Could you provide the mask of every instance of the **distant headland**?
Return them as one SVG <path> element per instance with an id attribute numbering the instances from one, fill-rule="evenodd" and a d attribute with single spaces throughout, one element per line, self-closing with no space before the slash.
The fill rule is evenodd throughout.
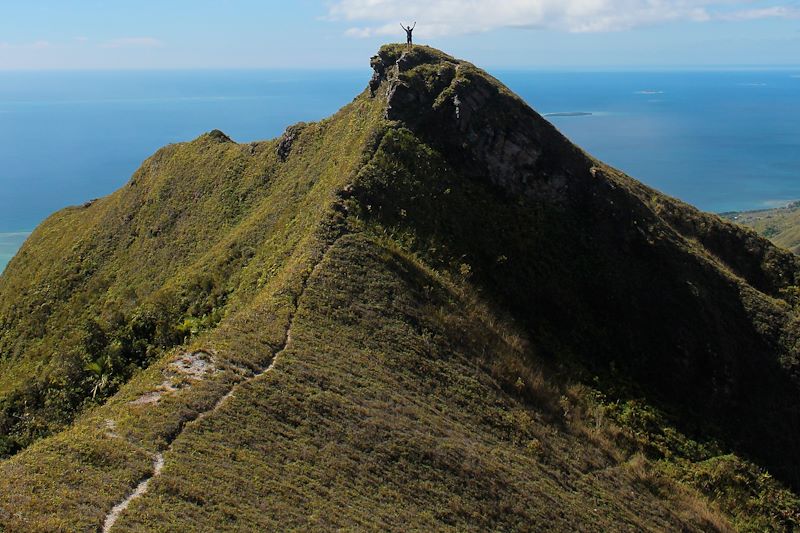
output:
<path id="1" fill-rule="evenodd" d="M 590 112 L 556 112 L 554 113 L 547 113 L 543 115 L 546 117 L 569 117 L 590 116 L 594 114 Z"/>

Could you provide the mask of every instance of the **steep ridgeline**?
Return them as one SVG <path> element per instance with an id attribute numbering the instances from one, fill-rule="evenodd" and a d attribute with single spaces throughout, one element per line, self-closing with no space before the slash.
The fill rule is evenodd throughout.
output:
<path id="1" fill-rule="evenodd" d="M 750 232 L 667 197 L 588 156 L 495 79 L 472 65 L 426 47 L 385 46 L 371 62 L 375 72 L 368 89 L 329 120 L 293 126 L 278 140 L 241 145 L 217 131 L 158 151 L 117 194 L 55 214 L 34 233 L 0 279 L 0 455 L 0 529 L 23 531 L 282 530 L 286 529 L 497 530 L 759 530 L 800 528 L 800 469 L 800 380 L 795 299 L 800 271 L 798 258 Z"/>
<path id="2" fill-rule="evenodd" d="M 775 472 L 800 487 L 800 470 L 792 459 L 800 452 L 799 379 L 796 314 L 781 297 L 799 281 L 800 259 L 749 232 L 655 192 L 584 154 L 514 95 L 484 73 L 465 63 L 432 60 L 423 52 L 397 60 L 396 52 L 387 49 L 374 60 L 379 79 L 385 79 L 388 118 L 403 124 L 384 137 L 384 149 L 402 162 L 417 140 L 434 150 L 441 168 L 429 170 L 409 166 L 406 179 L 382 180 L 381 168 L 372 177 L 366 169 L 362 197 L 383 224 L 414 235 L 416 252 L 441 265 L 457 257 L 470 266 L 472 285 L 525 326 L 541 353 L 558 362 L 568 354 L 601 375 L 612 369 L 634 383 L 632 390 L 664 405 L 703 432 L 714 432 L 741 450 L 767 461 Z M 451 192 L 445 197 L 435 195 L 443 186 Z"/>

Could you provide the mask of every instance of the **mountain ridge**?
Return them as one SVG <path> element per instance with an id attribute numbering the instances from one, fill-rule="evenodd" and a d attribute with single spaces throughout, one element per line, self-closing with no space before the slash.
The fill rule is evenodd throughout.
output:
<path id="1" fill-rule="evenodd" d="M 639 251 L 645 256 L 660 253 L 649 249 L 667 241 L 676 247 L 664 259 L 672 261 L 681 248 L 701 259 L 696 276 L 705 276 L 704 269 L 721 267 L 729 287 L 718 291 L 748 292 L 753 288 L 769 297 L 759 300 L 760 312 L 771 315 L 770 320 L 754 326 L 759 329 L 773 327 L 768 322 L 788 324 L 790 320 L 782 303 L 775 305 L 771 298 L 781 298 L 781 290 L 797 284 L 798 258 L 792 254 L 779 250 L 763 239 L 662 195 L 605 166 L 576 149 L 547 124 L 539 134 L 516 135 L 529 140 L 528 154 L 537 154 L 537 144 L 529 139 L 541 139 L 546 150 L 541 150 L 538 159 L 521 160 L 509 156 L 516 168 L 505 168 L 501 175 L 536 176 L 536 182 L 511 185 L 510 193 L 519 192 L 521 186 L 526 186 L 525 195 L 547 203 L 546 210 L 555 205 L 573 207 L 581 219 L 564 220 L 578 225 L 573 234 L 593 234 L 607 242 L 601 247 L 593 247 L 574 255 L 585 256 L 604 254 L 615 247 L 627 248 L 628 258 Z M 478 104 L 485 112 L 470 126 L 469 113 L 476 113 L 477 108 L 469 110 L 459 122 L 459 130 L 474 132 L 465 136 L 471 140 L 467 167 L 478 168 L 476 179 L 493 173 L 484 171 L 488 161 L 494 173 L 498 159 L 502 161 L 506 135 L 514 136 L 517 129 L 530 125 L 527 121 L 511 122 L 501 136 L 497 135 L 498 127 L 492 127 L 495 100 L 502 102 L 497 106 L 509 112 L 508 98 L 516 100 L 526 116 L 536 115 L 526 105 L 500 88 L 495 90 L 498 96 Z M 424 93 L 408 99 L 416 106 L 432 101 L 441 105 L 449 99 L 433 98 Z M 482 75 L 479 93 L 484 100 L 490 91 L 485 88 L 498 82 Z M 442 146 L 442 152 L 451 151 L 450 161 L 456 161 L 462 156 L 460 147 Z M 451 107 L 434 122 L 447 128 L 447 114 L 454 118 Z M 391 83 L 387 91 L 390 112 L 396 92 Z M 792 356 L 792 363 L 788 359 L 790 374 L 797 374 L 797 356 Z M 629 281 L 641 276 L 641 271 L 631 272 L 619 290 Z M 486 235 L 483 245 L 489 249 L 493 244 L 494 236 Z M 398 65 L 399 86 L 403 87 L 403 69 Z M 643 293 L 656 280 L 648 279 L 641 289 Z M 604 299 L 608 294 L 608 286 L 598 288 Z M 419 128 L 422 139 L 428 134 L 423 123 Z M 594 229 L 585 225 L 584 219 L 593 218 Z M 606 324 L 606 330 L 618 329 L 619 324 Z M 566 266 L 572 260 L 565 256 L 559 263 Z M 710 321 L 701 317 L 702 311 L 693 311 L 700 321 Z M 663 295 L 669 299 L 671 290 L 681 290 L 676 285 Z M 653 329 L 651 324 L 642 324 L 641 330 Z M 653 268 L 653 264 L 643 264 L 641 268 Z M 480 254 L 481 250 L 469 250 L 474 255 Z M 620 314 L 616 309 L 608 309 L 609 313 Z M 685 392 L 688 398 L 693 391 L 687 388 Z M 452 138 L 445 129 L 444 139 Z M 438 88 L 439 84 L 434 82 L 428 85 Z M 684 321 L 676 316 L 675 324 Z M 787 384 L 787 391 L 795 386 Z M 539 117 L 538 124 L 546 122 Z M 470 87 L 469 78 L 464 85 Z M 632 315 L 629 322 L 636 323 Z M 609 268 L 603 264 L 601 271 Z"/>
<path id="2" fill-rule="evenodd" d="M 483 529 L 554 523 L 559 528 L 727 530 L 797 525 L 796 497 L 759 469 L 764 466 L 786 484 L 796 483 L 797 401 L 796 318 L 784 292 L 798 283 L 798 259 L 757 236 L 656 192 L 585 154 L 495 79 L 472 65 L 426 47 L 386 46 L 371 60 L 375 75 L 364 92 L 329 120 L 290 127 L 280 139 L 239 146 L 219 130 L 156 152 L 121 191 L 91 204 L 57 213 L 37 230 L 0 279 L 1 430 L 7 458 L 0 463 L 0 524 L 12 530 L 96 530 L 142 480 L 153 480 L 114 523 L 114 530 L 184 528 L 193 523 L 224 530 L 300 527 Z M 153 457 L 163 457 L 164 467 L 153 470 Z"/>

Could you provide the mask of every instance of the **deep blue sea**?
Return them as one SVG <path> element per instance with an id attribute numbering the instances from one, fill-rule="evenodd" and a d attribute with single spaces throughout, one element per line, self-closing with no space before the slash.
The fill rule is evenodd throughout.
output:
<path id="1" fill-rule="evenodd" d="M 288 124 L 324 118 L 348 102 L 366 86 L 370 73 L 363 71 L 314 71 L 0 72 L 0 270 L 32 229 L 52 211 L 110 193 L 125 183 L 142 161 L 163 144 L 188 140 L 216 127 L 241 142 L 277 137 Z M 648 184 L 709 211 L 741 210 L 780 205 L 800 198 L 800 69 L 793 71 L 680 72 L 492 72 L 542 113 L 592 113 L 588 115 L 548 117 L 569 137 L 595 155 Z"/>

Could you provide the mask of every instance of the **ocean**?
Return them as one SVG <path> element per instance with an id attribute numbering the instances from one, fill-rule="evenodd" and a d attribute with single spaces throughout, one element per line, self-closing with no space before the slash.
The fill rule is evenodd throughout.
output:
<path id="1" fill-rule="evenodd" d="M 219 129 L 241 142 L 277 137 L 288 124 L 324 118 L 348 102 L 366 86 L 370 71 L 205 71 L 47 72 L 0 72 L 0 271 L 33 227 L 55 210 L 107 194 L 122 186 L 143 160 L 164 144 L 194 139 L 203 132 Z M 800 198 L 800 71 L 600 72 L 505 71 L 491 71 L 572 139 L 592 154 L 656 188 L 711 212 L 742 210 L 781 205 Z"/>

